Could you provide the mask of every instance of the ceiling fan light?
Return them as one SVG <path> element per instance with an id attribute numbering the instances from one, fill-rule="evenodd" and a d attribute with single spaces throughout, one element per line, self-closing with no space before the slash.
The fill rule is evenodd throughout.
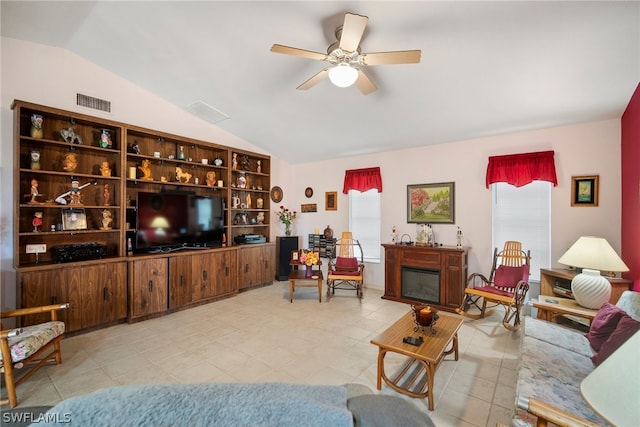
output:
<path id="1" fill-rule="evenodd" d="M 346 64 L 338 64 L 329 70 L 329 78 L 332 83 L 336 86 L 343 88 L 348 87 L 354 84 L 358 77 L 358 71 L 354 68 Z"/>

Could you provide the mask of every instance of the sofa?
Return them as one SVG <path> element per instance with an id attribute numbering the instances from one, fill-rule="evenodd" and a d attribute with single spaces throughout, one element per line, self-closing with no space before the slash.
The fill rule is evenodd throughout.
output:
<path id="1" fill-rule="evenodd" d="M 533 407 L 554 411 L 559 408 L 562 417 L 567 413 L 580 419 L 576 425 L 592 423 L 599 425 L 609 424 L 597 415 L 582 397 L 580 391 L 580 383 L 588 375 L 621 344 L 640 329 L 640 292 L 625 291 L 615 305 L 606 302 L 599 310 L 586 333 L 558 324 L 530 317 L 525 318 L 524 327 L 521 331 L 520 357 L 517 369 L 516 398 L 516 411 L 513 421 L 513 426 L 522 426 L 535 425 L 537 412 Z"/>

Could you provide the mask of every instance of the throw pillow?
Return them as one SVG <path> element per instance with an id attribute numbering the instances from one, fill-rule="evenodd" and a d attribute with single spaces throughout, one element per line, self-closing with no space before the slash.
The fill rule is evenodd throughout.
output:
<path id="1" fill-rule="evenodd" d="M 513 288 L 517 285 L 519 281 L 524 280 L 528 280 L 529 273 L 529 269 L 527 265 L 517 267 L 501 265 L 497 267 L 497 268 L 494 274 L 494 285 L 498 287 Z"/>
<path id="2" fill-rule="evenodd" d="M 602 345 L 610 336 L 616 328 L 619 321 L 625 313 L 622 309 L 606 301 L 599 310 L 591 323 L 589 331 L 586 335 L 586 337 L 592 347 L 596 352 L 600 351 Z"/>
<path id="3" fill-rule="evenodd" d="M 426 411 L 422 411 L 415 405 L 398 396 L 376 395 L 362 395 L 351 398 L 347 400 L 347 408 L 353 413 L 354 427 L 385 427 L 392 426 L 415 427 L 436 427 Z"/>
<path id="4" fill-rule="evenodd" d="M 602 345 L 599 352 L 592 356 L 591 359 L 596 366 L 600 365 L 605 360 L 632 336 L 637 332 L 640 331 L 640 323 L 629 316 L 625 314 L 620 320 L 615 330 L 607 340 Z"/>

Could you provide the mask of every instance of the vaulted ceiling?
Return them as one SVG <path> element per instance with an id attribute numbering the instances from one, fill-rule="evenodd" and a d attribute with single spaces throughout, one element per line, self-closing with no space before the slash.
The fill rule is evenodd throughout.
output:
<path id="1" fill-rule="evenodd" d="M 640 2 L 528 2 L 388 1 L 315 2 L 291 1 L 107 2 L 1 1 L 2 36 L 64 48 L 184 108 L 200 101 L 229 117 L 216 125 L 291 163 L 385 151 L 594 120 L 620 117 L 640 78 Z M 364 96 L 355 87 L 337 88 L 325 79 L 307 91 L 295 89 L 328 63 L 269 52 L 275 43 L 323 53 L 335 39 L 334 30 L 343 22 L 346 11 L 370 17 L 360 45 L 363 52 L 421 49 L 423 58 L 419 64 L 369 66 L 364 70 L 379 90 Z M 110 95 L 97 88 L 100 96 L 108 99 Z"/>

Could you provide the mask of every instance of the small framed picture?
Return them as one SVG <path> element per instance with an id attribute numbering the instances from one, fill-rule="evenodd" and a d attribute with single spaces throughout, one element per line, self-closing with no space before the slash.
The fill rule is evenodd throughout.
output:
<path id="1" fill-rule="evenodd" d="M 595 175 L 591 176 L 572 176 L 571 201 L 571 206 L 596 207 L 598 206 L 599 191 L 599 175 Z"/>
<path id="2" fill-rule="evenodd" d="M 62 222 L 63 230 L 87 230 L 87 222 L 85 210 L 81 208 L 70 208 L 62 210 Z"/>
<path id="3" fill-rule="evenodd" d="M 298 262 L 299 258 L 299 251 L 296 250 L 291 252 L 291 261 L 294 262 Z"/>
<path id="4" fill-rule="evenodd" d="M 325 195 L 325 210 L 329 211 L 333 211 L 337 210 L 337 192 L 326 192 Z"/>

